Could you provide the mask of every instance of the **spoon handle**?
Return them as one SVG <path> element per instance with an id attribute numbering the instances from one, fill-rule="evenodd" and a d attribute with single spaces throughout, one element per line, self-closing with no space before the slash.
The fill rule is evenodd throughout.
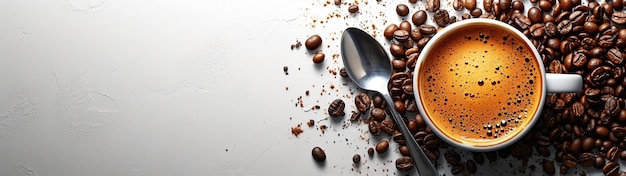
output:
<path id="1" fill-rule="evenodd" d="M 382 95 L 386 101 L 392 115 L 392 118 L 396 124 L 398 128 L 402 134 L 405 142 L 410 151 L 410 155 L 412 159 L 414 165 L 421 176 L 432 176 L 439 175 L 437 171 L 425 154 L 419 145 L 413 137 L 412 133 L 409 130 L 402 117 L 395 109 L 394 101 L 392 99 L 388 91 L 381 91 Z"/>

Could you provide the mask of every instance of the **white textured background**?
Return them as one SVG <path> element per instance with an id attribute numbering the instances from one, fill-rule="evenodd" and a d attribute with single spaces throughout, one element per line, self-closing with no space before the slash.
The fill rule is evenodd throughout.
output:
<path id="1" fill-rule="evenodd" d="M 366 156 L 366 149 L 387 136 L 373 137 L 365 133 L 367 126 L 345 122 L 347 118 L 337 121 L 327 120 L 325 112 L 329 102 L 336 98 L 347 100 L 347 115 L 354 107 L 347 81 L 328 72 L 342 67 L 341 58 L 331 56 L 338 53 L 340 31 L 349 26 L 364 28 L 370 33 L 381 32 L 388 23 L 398 23 L 400 19 L 395 13 L 395 5 L 408 2 L 403 0 L 376 2 L 360 1 L 361 12 L 357 15 L 348 15 L 347 4 L 356 1 L 345 0 L 342 6 L 323 6 L 326 0 L 204 0 L 0 0 L 0 175 L 50 176 L 95 175 L 327 175 L 368 173 L 372 175 L 395 174 L 396 143 L 392 143 L 391 152 L 371 158 Z M 288 47 L 297 40 L 304 42 L 307 36 L 318 33 L 325 39 L 321 48 L 326 54 L 325 64 L 315 65 L 310 60 L 312 53 L 303 47 L 293 50 Z M 480 173 L 515 173 L 520 165 L 504 161 L 480 166 Z M 309 153 L 314 146 L 320 146 L 326 150 L 328 158 L 325 164 L 316 164 Z M 310 119 L 330 127 L 325 133 L 303 124 Z M 302 123 L 304 131 L 299 137 L 292 136 L 290 128 Z M 353 167 L 351 159 L 354 154 L 362 154 L 362 163 L 357 167 Z M 424 0 L 410 6 L 412 15 L 416 8 L 423 9 Z M 304 108 L 294 106 L 301 95 Z M 314 105 L 321 105 L 321 110 L 305 110 Z M 325 19 L 330 14 L 340 14 L 339 18 Z M 289 75 L 283 74 L 283 66 L 289 66 Z M 536 164 L 538 174 L 543 173 L 540 166 Z M 308 89 L 312 95 L 304 95 Z"/>

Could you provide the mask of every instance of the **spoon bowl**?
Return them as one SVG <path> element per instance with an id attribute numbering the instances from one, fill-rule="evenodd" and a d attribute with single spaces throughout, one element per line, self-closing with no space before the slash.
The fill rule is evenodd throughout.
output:
<path id="1" fill-rule="evenodd" d="M 382 95 L 390 110 L 392 119 L 396 124 L 403 136 L 409 150 L 414 165 L 417 169 L 418 173 L 425 176 L 438 175 L 437 171 L 426 156 L 419 145 L 416 141 L 399 113 L 394 108 L 394 103 L 387 89 L 387 85 L 393 72 L 392 66 L 385 50 L 372 36 L 361 30 L 356 28 L 348 28 L 342 33 L 341 44 L 341 49 L 342 59 L 348 75 L 356 85 L 364 89 L 378 92 Z"/>

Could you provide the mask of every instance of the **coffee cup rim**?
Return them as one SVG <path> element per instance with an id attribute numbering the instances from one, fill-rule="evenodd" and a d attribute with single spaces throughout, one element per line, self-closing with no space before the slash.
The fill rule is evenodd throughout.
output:
<path id="1" fill-rule="evenodd" d="M 449 25 L 436 33 L 424 47 L 423 46 L 422 52 L 419 56 L 415 67 L 413 70 L 413 81 L 418 81 L 419 71 L 427 55 L 431 53 L 431 48 L 443 37 L 447 37 L 446 34 L 470 26 L 474 26 L 482 24 L 490 25 L 494 25 L 502 28 L 513 35 L 516 35 L 524 41 L 529 47 L 533 53 L 535 61 L 537 62 L 541 75 L 541 83 L 542 81 L 540 99 L 536 107 L 537 109 L 533 115 L 529 123 L 525 126 L 518 127 L 523 129 L 508 140 L 496 144 L 484 146 L 480 146 L 464 143 L 448 138 L 441 130 L 437 128 L 427 115 L 422 104 L 418 85 L 413 86 L 414 97 L 418 106 L 418 110 L 426 123 L 437 136 L 449 144 L 458 148 L 478 152 L 485 152 L 498 150 L 506 147 L 516 142 L 529 133 L 534 125 L 540 117 L 542 108 L 544 106 L 546 95 L 546 71 L 538 51 L 533 44 L 522 32 L 510 25 L 496 20 L 480 18 L 459 21 Z"/>

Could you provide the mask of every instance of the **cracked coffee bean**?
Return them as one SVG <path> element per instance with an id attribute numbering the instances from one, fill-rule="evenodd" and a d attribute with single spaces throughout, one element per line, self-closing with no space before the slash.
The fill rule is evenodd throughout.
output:
<path id="1" fill-rule="evenodd" d="M 332 117 L 337 117 L 345 115 L 344 111 L 345 105 L 344 101 L 340 99 L 336 99 L 330 104 L 328 110 L 328 114 Z"/>
<path id="2" fill-rule="evenodd" d="M 404 156 L 399 158 L 396 161 L 396 168 L 400 171 L 406 172 L 407 171 L 411 170 L 414 166 L 413 167 L 413 162 L 411 158 L 411 157 Z"/>
<path id="3" fill-rule="evenodd" d="M 355 98 L 355 104 L 357 108 L 360 112 L 365 112 L 370 108 L 371 104 L 371 100 L 369 96 L 365 93 L 359 93 Z"/>

